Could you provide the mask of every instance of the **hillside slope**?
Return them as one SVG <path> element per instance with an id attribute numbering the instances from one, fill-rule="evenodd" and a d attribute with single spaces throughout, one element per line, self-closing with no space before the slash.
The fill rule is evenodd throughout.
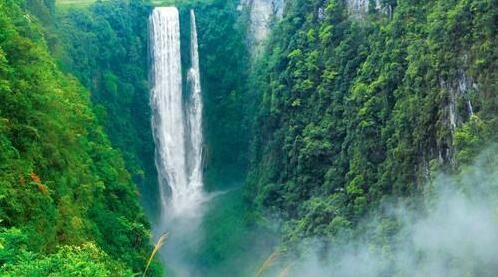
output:
<path id="1" fill-rule="evenodd" d="M 461 167 L 473 159 L 483 146 L 496 139 L 498 100 L 498 51 L 498 6 L 491 0 L 417 1 L 379 1 L 375 9 L 372 1 L 310 0 L 288 1 L 282 20 L 271 34 L 266 51 L 260 59 L 255 86 L 261 95 L 251 173 L 248 179 L 248 193 L 263 213 L 284 221 L 283 232 L 288 241 L 298 241 L 304 237 L 319 237 L 332 238 L 343 231 L 352 228 L 387 199 L 402 198 L 414 204 L 435 171 L 450 173 L 458 172 Z"/>
<path id="2" fill-rule="evenodd" d="M 89 99 L 89 94 L 75 78 L 61 72 L 48 52 L 45 36 L 47 32 L 32 13 L 34 5 L 27 10 L 23 1 L 0 1 L 0 10 L 0 269 L 1 275 L 11 276 L 58 273 L 64 275 L 83 273 L 96 276 L 107 274 L 129 275 L 142 271 L 150 251 L 148 225 L 138 202 L 137 191 L 124 164 L 121 153 L 111 147 L 106 135 L 97 120 Z"/>

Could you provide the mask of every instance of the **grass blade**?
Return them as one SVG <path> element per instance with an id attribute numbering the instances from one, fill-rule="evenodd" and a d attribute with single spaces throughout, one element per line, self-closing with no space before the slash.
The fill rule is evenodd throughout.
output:
<path id="1" fill-rule="evenodd" d="M 165 244 L 168 238 L 168 233 L 164 233 L 159 239 L 155 245 L 155 246 L 150 256 L 146 267 L 144 271 L 143 276 L 146 276 L 146 273 L 153 259 L 162 246 Z"/>

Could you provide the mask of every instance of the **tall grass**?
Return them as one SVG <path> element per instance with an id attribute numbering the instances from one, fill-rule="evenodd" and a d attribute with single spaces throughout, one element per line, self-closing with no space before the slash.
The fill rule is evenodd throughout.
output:
<path id="1" fill-rule="evenodd" d="M 280 257 L 281 253 L 280 251 L 276 250 L 264 261 L 264 262 L 257 272 L 256 276 L 259 277 L 263 276 L 264 273 L 270 269 L 275 262 Z"/>
<path id="2" fill-rule="evenodd" d="M 261 277 L 279 260 L 284 253 L 285 251 L 280 250 L 276 250 L 267 258 L 259 269 L 256 275 L 257 277 Z M 294 265 L 291 263 L 279 263 L 283 266 L 285 266 L 282 271 L 279 272 L 277 276 L 280 277 L 286 277 L 290 276 L 292 266 Z"/>
<path id="3" fill-rule="evenodd" d="M 278 275 L 278 277 L 286 277 L 290 276 L 290 270 L 292 266 L 292 264 L 291 266 L 290 264 L 286 266 Z"/>
<path id="4" fill-rule="evenodd" d="M 155 246 L 147 263 L 147 265 L 144 271 L 143 276 L 146 276 L 146 274 L 151 263 L 153 259 L 162 246 L 165 244 L 169 236 L 168 233 L 164 233 L 159 239 L 155 245 Z"/>

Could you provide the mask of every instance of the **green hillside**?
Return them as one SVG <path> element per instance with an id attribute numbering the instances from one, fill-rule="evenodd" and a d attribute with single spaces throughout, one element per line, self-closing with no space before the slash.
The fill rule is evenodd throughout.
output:
<path id="1" fill-rule="evenodd" d="M 0 162 L 0 274 L 4 276 L 26 276 L 56 274 L 66 275 L 80 274 L 96 276 L 113 274 L 130 276 L 134 272 L 142 272 L 151 249 L 149 227 L 138 201 L 137 189 L 125 167 L 121 152 L 111 147 L 109 140 L 98 120 L 88 92 L 75 77 L 61 71 L 48 49 L 45 39 L 47 32 L 34 15 L 51 8 L 46 5 L 44 10 L 34 9 L 41 6 L 31 6 L 29 10 L 24 9 L 23 1 L 1 1 L 0 6 Z M 86 263 L 90 259 L 95 262 Z"/>

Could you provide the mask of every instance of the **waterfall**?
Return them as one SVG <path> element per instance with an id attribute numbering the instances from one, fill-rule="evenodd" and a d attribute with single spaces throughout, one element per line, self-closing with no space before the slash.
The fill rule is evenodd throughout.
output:
<path id="1" fill-rule="evenodd" d="M 156 149 L 156 156 L 155 160 L 159 178 L 159 189 L 161 205 L 161 218 L 170 217 L 182 217 L 195 216 L 198 207 L 203 200 L 202 161 L 202 104 L 195 18 L 191 10 L 191 59 L 192 67 L 188 72 L 189 95 L 185 98 L 182 93 L 182 81 L 179 12 L 175 7 L 161 7 L 154 9 L 150 18 L 150 34 L 151 80 L 152 88 L 151 92 L 152 126 Z"/>
<path id="2" fill-rule="evenodd" d="M 189 182 L 195 189 L 200 190 L 202 189 L 202 146 L 203 142 L 202 131 L 202 102 L 200 78 L 199 58 L 195 14 L 193 10 L 190 11 L 191 37 L 190 36 L 191 44 L 191 67 L 188 72 L 188 83 L 190 87 L 190 94 L 187 117 L 190 137 L 190 147 L 191 151 L 190 156 L 191 158 Z"/>

